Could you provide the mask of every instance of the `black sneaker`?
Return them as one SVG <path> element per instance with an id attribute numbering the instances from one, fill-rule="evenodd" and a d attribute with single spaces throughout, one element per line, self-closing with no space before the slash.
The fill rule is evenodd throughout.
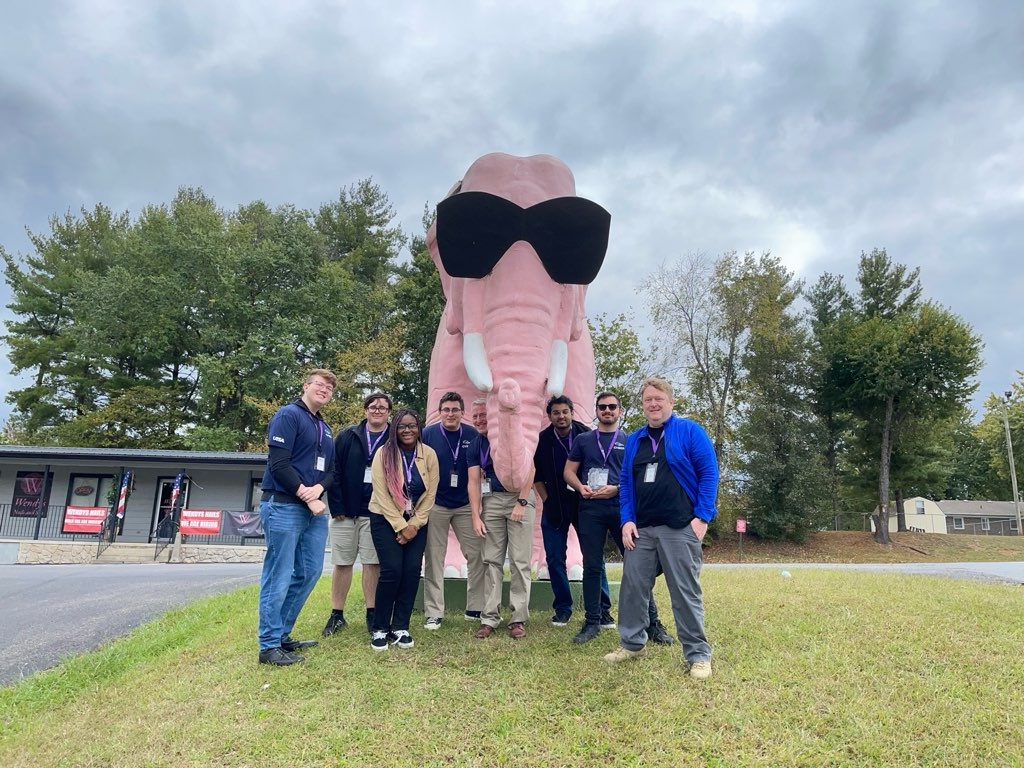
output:
<path id="1" fill-rule="evenodd" d="M 279 647 L 278 648 L 264 649 L 259 652 L 259 663 L 280 666 L 286 666 L 298 663 L 304 661 L 304 657 L 300 655 L 291 653 Z"/>
<path id="2" fill-rule="evenodd" d="M 617 627 L 615 620 L 610 611 L 606 610 L 602 614 L 600 621 L 600 627 L 603 629 L 613 629 Z"/>
<path id="3" fill-rule="evenodd" d="M 294 640 L 289 636 L 282 639 L 281 648 L 287 652 L 292 653 L 302 649 L 315 647 L 318 645 L 318 641 L 312 640 Z"/>
<path id="4" fill-rule="evenodd" d="M 479 622 L 481 617 L 481 611 L 474 611 L 466 610 L 464 614 L 464 618 L 466 621 Z"/>
<path id="5" fill-rule="evenodd" d="M 571 611 L 560 611 L 555 613 L 551 620 L 551 625 L 558 627 L 565 626 L 569 623 L 572 614 Z"/>
<path id="6" fill-rule="evenodd" d="M 414 647 L 414 642 L 412 637 L 408 631 L 404 630 L 398 630 L 390 634 L 392 635 L 391 643 L 401 649 L 409 649 Z"/>
<path id="7" fill-rule="evenodd" d="M 322 631 L 322 637 L 328 637 L 347 626 L 347 622 L 342 612 L 335 612 L 333 610 L 331 615 Z"/>
<path id="8" fill-rule="evenodd" d="M 586 643 L 598 637 L 601 631 L 601 627 L 599 624 L 587 622 L 583 625 L 580 631 L 573 639 L 573 643 L 578 644 Z"/>
<path id="9" fill-rule="evenodd" d="M 389 647 L 388 632 L 376 630 L 372 632 L 371 641 L 371 647 L 375 652 L 387 651 Z"/>
<path id="10" fill-rule="evenodd" d="M 442 622 L 442 617 L 427 617 L 424 624 L 424 629 L 431 631 L 435 631 L 441 628 Z"/>
<path id="11" fill-rule="evenodd" d="M 650 625 L 647 630 L 649 639 L 655 643 L 661 645 L 672 645 L 674 640 L 660 620 L 657 620 Z"/>

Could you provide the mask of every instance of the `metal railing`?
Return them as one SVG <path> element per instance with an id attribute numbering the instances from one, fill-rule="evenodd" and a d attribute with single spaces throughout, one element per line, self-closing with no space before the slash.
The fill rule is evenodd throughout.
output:
<path id="1" fill-rule="evenodd" d="M 166 516 L 159 521 L 153 533 L 152 540 L 155 546 L 154 553 L 154 560 L 156 560 L 164 549 L 175 540 L 179 526 L 178 522 L 174 518 L 174 516 Z"/>
<path id="2" fill-rule="evenodd" d="M 98 543 L 96 556 L 97 560 L 103 552 L 115 541 L 119 521 L 115 513 L 111 510 L 104 519 L 101 529 L 97 535 Z"/>
<path id="3" fill-rule="evenodd" d="M 65 505 L 52 505 L 45 507 L 45 511 L 29 517 L 12 515 L 12 504 L 0 504 L 0 538 L 35 540 L 80 541 L 95 541 L 97 534 L 93 532 L 62 532 L 66 509 Z"/>

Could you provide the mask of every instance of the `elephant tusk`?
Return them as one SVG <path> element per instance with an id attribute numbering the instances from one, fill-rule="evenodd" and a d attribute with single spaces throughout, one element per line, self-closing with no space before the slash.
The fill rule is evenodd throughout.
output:
<path id="1" fill-rule="evenodd" d="M 492 374 L 488 362 L 482 335 L 478 333 L 468 333 L 463 336 L 463 360 L 467 375 L 474 385 L 482 392 L 490 392 L 493 386 Z"/>
<path id="2" fill-rule="evenodd" d="M 566 341 L 557 339 L 552 342 L 549 372 L 547 386 L 547 391 L 550 396 L 559 396 L 563 394 L 566 381 L 568 358 L 568 350 Z"/>

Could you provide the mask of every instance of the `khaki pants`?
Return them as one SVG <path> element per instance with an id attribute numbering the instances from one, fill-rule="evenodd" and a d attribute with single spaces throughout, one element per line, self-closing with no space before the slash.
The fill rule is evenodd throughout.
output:
<path id="1" fill-rule="evenodd" d="M 471 511 L 469 505 L 453 509 L 434 505 L 429 514 L 424 571 L 424 613 L 427 618 L 444 616 L 444 570 L 449 526 L 453 529 L 467 563 L 467 590 L 466 611 L 481 611 L 483 604 L 483 540 L 473 532 Z"/>
<path id="2" fill-rule="evenodd" d="M 517 503 L 517 493 L 493 493 L 483 497 L 483 508 L 482 517 L 487 533 L 484 540 L 483 559 L 485 568 L 484 589 L 484 605 L 480 622 L 493 627 L 499 626 L 506 553 L 508 557 L 510 569 L 510 593 L 511 623 L 528 621 L 531 583 L 531 568 L 532 538 L 535 509 L 531 506 L 519 507 Z M 523 509 L 523 519 L 516 523 L 510 519 L 512 512 L 517 509 Z"/>

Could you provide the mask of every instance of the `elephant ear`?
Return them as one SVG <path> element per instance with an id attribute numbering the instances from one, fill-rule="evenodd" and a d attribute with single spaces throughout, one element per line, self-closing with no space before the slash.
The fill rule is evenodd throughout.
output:
<path id="1" fill-rule="evenodd" d="M 523 209 L 511 201 L 485 192 L 468 191 L 456 194 L 438 203 L 436 227 L 437 247 L 442 264 L 450 276 L 477 279 L 487 276 L 512 244 L 523 238 Z"/>
<path id="2" fill-rule="evenodd" d="M 609 212 L 594 202 L 578 197 L 560 197 L 539 203 L 526 210 L 526 232 L 524 238 L 532 244 L 552 281 L 562 284 L 587 285 L 595 279 L 603 263 L 608 245 L 611 218 Z"/>

